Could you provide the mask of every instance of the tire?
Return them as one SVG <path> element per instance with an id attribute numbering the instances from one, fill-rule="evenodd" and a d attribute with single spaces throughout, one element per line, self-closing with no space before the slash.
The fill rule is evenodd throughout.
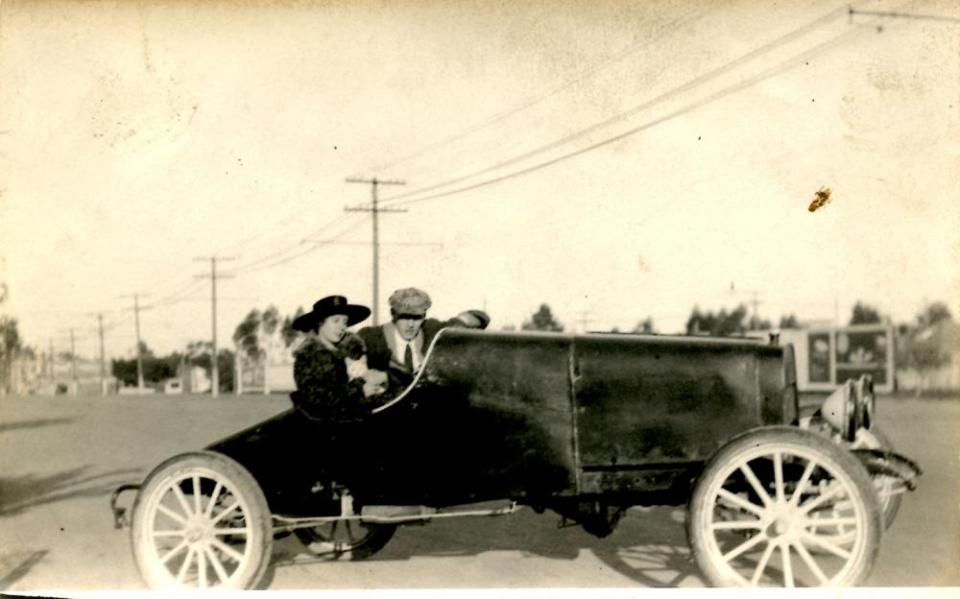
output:
<path id="1" fill-rule="evenodd" d="M 901 491 L 898 479 L 880 474 L 870 474 L 878 496 L 885 530 L 890 528 L 897 516 L 903 496 Z M 875 426 L 868 431 L 864 431 L 858 439 L 859 443 L 855 442 L 852 447 L 862 447 L 870 449 L 880 449 L 893 452 L 893 446 L 889 438 Z"/>
<path id="2" fill-rule="evenodd" d="M 759 428 L 734 438 L 711 458 L 698 478 L 688 507 L 687 534 L 695 561 L 710 583 L 717 586 L 806 586 L 810 585 L 845 586 L 862 584 L 874 563 L 882 534 L 881 515 L 877 497 L 866 470 L 856 458 L 837 445 L 815 433 L 788 426 Z M 844 535 L 837 534 L 835 526 L 847 526 Z M 829 518 L 813 517 L 827 511 Z"/>
<path id="3" fill-rule="evenodd" d="M 307 550 L 314 555 L 332 560 L 356 561 L 366 559 L 381 550 L 393 536 L 397 525 L 364 523 L 356 520 L 344 520 L 309 528 L 295 529 L 295 534 Z"/>
<path id="4" fill-rule="evenodd" d="M 142 577 L 150 588 L 208 588 L 242 590 L 256 588 L 263 577 L 270 562 L 272 538 L 272 519 L 266 500 L 256 481 L 243 466 L 224 455 L 212 452 L 196 452 L 176 456 L 159 465 L 147 478 L 133 506 L 132 537 L 135 561 Z"/>

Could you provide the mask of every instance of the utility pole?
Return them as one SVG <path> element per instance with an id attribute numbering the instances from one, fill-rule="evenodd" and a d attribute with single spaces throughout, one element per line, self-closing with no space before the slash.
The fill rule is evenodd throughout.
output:
<path id="1" fill-rule="evenodd" d="M 71 365 L 72 379 L 74 384 L 75 394 L 79 394 L 79 389 L 76 366 L 76 357 L 75 346 L 74 329 L 70 328 L 70 332 L 71 354 Z"/>
<path id="2" fill-rule="evenodd" d="M 144 382 L 142 358 L 139 315 L 140 310 L 139 301 L 139 293 L 121 296 L 127 298 L 132 297 L 134 300 L 134 306 L 136 341 L 137 375 L 137 383 L 138 391 L 141 395 L 144 390 Z"/>
<path id="3" fill-rule="evenodd" d="M 193 261 L 201 261 L 210 260 L 211 267 L 211 271 L 210 275 L 195 275 L 199 278 L 210 278 L 212 286 L 212 346 L 211 369 L 211 382 L 212 386 L 211 391 L 212 397 L 218 397 L 219 393 L 219 378 L 217 336 L 217 307 L 216 284 L 218 278 L 232 278 L 234 275 L 229 275 L 217 274 L 217 256 L 212 256 L 208 257 L 197 257 Z M 222 257 L 218 259 L 224 261 L 237 259 L 234 257 Z"/>
<path id="4" fill-rule="evenodd" d="M 54 345 L 53 338 L 50 338 L 49 343 L 49 375 L 52 382 L 55 378 L 55 360 Z"/>
<path id="5" fill-rule="evenodd" d="M 585 310 L 578 313 L 581 315 L 581 327 L 582 333 L 587 334 L 587 325 L 590 320 L 588 317 L 592 312 Z"/>
<path id="6" fill-rule="evenodd" d="M 759 326 L 759 319 L 758 308 L 759 304 L 763 303 L 759 298 L 760 292 L 755 290 L 742 290 L 740 291 L 736 290 L 734 283 L 731 282 L 729 293 L 733 295 L 746 294 L 750 295 L 751 299 L 748 303 L 752 306 L 752 314 L 751 319 L 748 325 L 748 329 L 755 325 Z"/>
<path id="7" fill-rule="evenodd" d="M 758 298 L 759 293 L 756 291 L 752 291 L 750 292 L 752 299 L 750 303 L 752 307 L 752 319 L 753 323 L 759 323 L 758 311 L 758 307 L 761 302 Z"/>
<path id="8" fill-rule="evenodd" d="M 104 340 L 103 320 L 102 313 L 97 314 L 98 320 L 99 337 L 100 347 L 100 379 L 101 395 L 106 395 L 106 382 L 105 363 Z"/>
<path id="9" fill-rule="evenodd" d="M 382 212 L 406 212 L 406 209 L 388 208 L 380 208 L 378 204 L 378 197 L 377 190 L 379 185 L 405 185 L 405 181 L 393 180 L 379 180 L 375 177 L 371 179 L 355 178 L 347 178 L 345 182 L 371 184 L 371 195 L 372 201 L 370 207 L 344 207 L 347 212 L 368 212 L 372 213 L 373 281 L 372 316 L 374 326 L 379 325 L 379 244 L 378 215 Z"/>

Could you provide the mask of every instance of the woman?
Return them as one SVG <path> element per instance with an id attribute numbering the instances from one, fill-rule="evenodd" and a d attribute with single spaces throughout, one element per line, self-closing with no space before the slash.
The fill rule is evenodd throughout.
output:
<path id="1" fill-rule="evenodd" d="M 361 421 L 380 402 L 374 397 L 381 392 L 386 377 L 381 371 L 363 370 L 353 377 L 348 374 L 347 361 L 361 359 L 364 353 L 363 343 L 359 338 L 347 331 L 348 327 L 363 321 L 369 316 L 370 310 L 365 306 L 349 304 L 345 297 L 336 295 L 323 298 L 315 303 L 312 311 L 295 319 L 291 326 L 296 330 L 313 333 L 295 353 L 294 374 L 297 390 L 291 397 L 298 412 L 313 420 L 333 422 Z"/>

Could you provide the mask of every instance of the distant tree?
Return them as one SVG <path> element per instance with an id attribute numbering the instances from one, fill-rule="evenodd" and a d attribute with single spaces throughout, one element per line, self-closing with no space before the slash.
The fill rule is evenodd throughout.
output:
<path id="1" fill-rule="evenodd" d="M 22 347 L 22 342 L 19 334 L 17 320 L 4 316 L 0 318 L 0 390 L 7 392 L 12 391 L 11 386 L 12 382 L 11 375 L 13 360 L 20 354 Z"/>
<path id="2" fill-rule="evenodd" d="M 262 312 L 260 318 L 260 329 L 261 337 L 264 342 L 270 340 L 276 332 L 281 321 L 278 309 L 271 304 L 267 309 Z"/>
<path id="3" fill-rule="evenodd" d="M 554 318 L 550 308 L 547 304 L 541 304 L 537 312 L 533 314 L 530 320 L 522 323 L 522 330 L 550 331 L 561 332 L 564 328 L 562 324 Z"/>
<path id="4" fill-rule="evenodd" d="M 294 343 L 302 334 L 301 332 L 294 329 L 293 324 L 294 321 L 305 313 L 304 309 L 302 307 L 298 307 L 293 316 L 288 316 L 284 318 L 280 328 L 281 334 L 281 338 L 285 347 L 287 348 L 291 347 Z"/>
<path id="5" fill-rule="evenodd" d="M 748 319 L 747 326 L 747 330 L 755 331 L 756 330 L 768 330 L 772 328 L 772 324 L 769 320 L 761 318 L 757 316 L 752 316 Z"/>
<path id="6" fill-rule="evenodd" d="M 253 309 L 247 315 L 237 326 L 233 335 L 233 339 L 239 352 L 252 359 L 258 358 L 261 352 L 259 344 L 259 338 L 258 334 L 261 326 L 261 312 L 257 309 Z"/>
<path id="7" fill-rule="evenodd" d="M 942 322 L 952 320 L 952 316 L 948 307 L 942 302 L 935 302 L 928 305 L 918 314 L 916 319 L 918 327 L 922 328 L 934 326 Z"/>
<path id="8" fill-rule="evenodd" d="M 218 386 L 220 391 L 225 393 L 234 391 L 234 373 L 235 353 L 227 349 L 222 349 L 218 351 L 217 361 L 218 367 Z"/>
<path id="9" fill-rule="evenodd" d="M 200 367 L 209 370 L 211 366 L 212 342 L 195 340 L 188 342 L 186 349 L 183 355 L 183 360 L 192 366 Z"/>
<path id="10" fill-rule="evenodd" d="M 942 333 L 938 330 L 941 323 L 952 321 L 952 314 L 943 302 L 935 302 L 928 305 L 916 315 L 914 322 L 909 324 L 902 324 L 897 327 L 898 335 L 897 346 L 897 361 L 899 365 L 916 371 L 921 376 L 921 383 L 916 390 L 918 397 L 926 386 L 927 379 L 930 374 L 950 363 L 951 356 L 942 339 Z"/>
<path id="11" fill-rule="evenodd" d="M 741 303 L 732 311 L 728 313 L 725 309 L 721 309 L 716 314 L 710 311 L 702 312 L 698 306 L 694 307 L 686 324 L 686 334 L 691 335 L 704 335 L 719 336 L 742 335 L 749 327 L 744 321 L 747 315 L 747 307 Z M 764 324 L 769 325 L 768 321 L 757 321 L 758 326 Z"/>
<path id="12" fill-rule="evenodd" d="M 880 323 L 884 321 L 876 308 L 858 300 L 854 305 L 849 323 L 850 325 L 869 324 Z"/>
<path id="13" fill-rule="evenodd" d="M 796 329 L 801 327 L 799 321 L 793 313 L 789 315 L 781 316 L 779 323 L 779 329 Z"/>
<path id="14" fill-rule="evenodd" d="M 637 323 L 637 325 L 632 329 L 631 333 L 648 334 L 654 334 L 655 332 L 654 324 L 652 318 L 648 317 L 643 320 Z"/>

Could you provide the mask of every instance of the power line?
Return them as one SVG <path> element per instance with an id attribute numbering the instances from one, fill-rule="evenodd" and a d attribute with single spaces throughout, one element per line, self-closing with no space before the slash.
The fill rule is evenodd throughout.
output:
<path id="1" fill-rule="evenodd" d="M 431 185 L 388 197 L 383 200 L 385 205 L 402 205 L 414 202 L 399 202 L 399 200 L 459 183 L 477 176 L 507 167 L 586 136 L 598 130 L 626 119 L 638 113 L 706 83 L 780 46 L 795 40 L 845 14 L 845 10 L 841 8 L 832 11 L 794 30 L 760 46 L 723 65 L 627 110 L 623 111 L 595 124 L 549 143 L 511 157 L 486 167 Z M 446 194 L 433 194 L 424 199 L 432 199 Z M 469 186 L 463 190 L 475 188 Z"/>
<path id="2" fill-rule="evenodd" d="M 890 11 L 875 11 L 854 9 L 851 5 L 848 13 L 851 18 L 856 15 L 862 15 L 891 18 L 899 18 L 919 20 L 929 20 L 947 22 L 960 23 L 960 18 L 938 15 L 934 15 L 915 13 L 909 13 Z"/>
<path id="3" fill-rule="evenodd" d="M 748 88 L 756 84 L 793 68 L 814 55 L 842 42 L 861 30 L 865 25 L 857 25 L 857 29 L 840 35 L 832 39 L 817 45 L 757 75 L 722 89 L 662 117 L 652 120 L 606 139 L 523 169 L 473 184 L 417 198 L 390 202 L 391 206 L 404 205 L 448 196 L 492 185 L 510 179 L 528 174 L 592 151 L 632 136 L 723 98 Z M 396 196 L 390 199 L 396 200 Z"/>
<path id="4" fill-rule="evenodd" d="M 262 265 L 271 261 L 275 261 L 285 254 L 293 250 L 300 248 L 311 237 L 318 235 L 328 229 L 333 227 L 350 218 L 349 216 L 341 213 L 340 215 L 308 234 L 305 238 L 286 246 L 279 250 L 265 256 L 244 264 L 238 266 L 228 272 L 232 274 L 236 274 L 253 270 L 260 270 Z M 363 222 L 357 219 L 356 223 Z M 263 268 L 269 267 L 269 264 Z"/>
<path id="5" fill-rule="evenodd" d="M 482 130 L 497 124 L 546 100 L 582 82 L 600 72 L 621 61 L 666 36 L 668 30 L 683 24 L 687 17 L 675 18 L 663 27 L 664 31 L 661 35 L 646 39 L 641 43 L 634 43 L 614 56 L 583 72 L 574 78 L 555 87 L 548 92 L 525 101 L 504 110 L 479 123 L 460 132 L 425 145 L 414 151 L 389 162 L 379 164 L 368 168 L 365 172 L 379 172 L 421 156 L 431 151 L 451 144 Z"/>
<path id="6" fill-rule="evenodd" d="M 337 239 L 351 232 L 357 228 L 362 224 L 363 220 L 358 220 L 349 227 L 336 235 L 330 239 L 319 241 L 301 240 L 298 245 L 307 244 L 314 244 L 293 254 L 269 263 L 228 271 L 230 274 L 239 273 L 248 273 L 271 269 L 291 262 L 317 250 L 322 246 L 331 244 Z"/>

